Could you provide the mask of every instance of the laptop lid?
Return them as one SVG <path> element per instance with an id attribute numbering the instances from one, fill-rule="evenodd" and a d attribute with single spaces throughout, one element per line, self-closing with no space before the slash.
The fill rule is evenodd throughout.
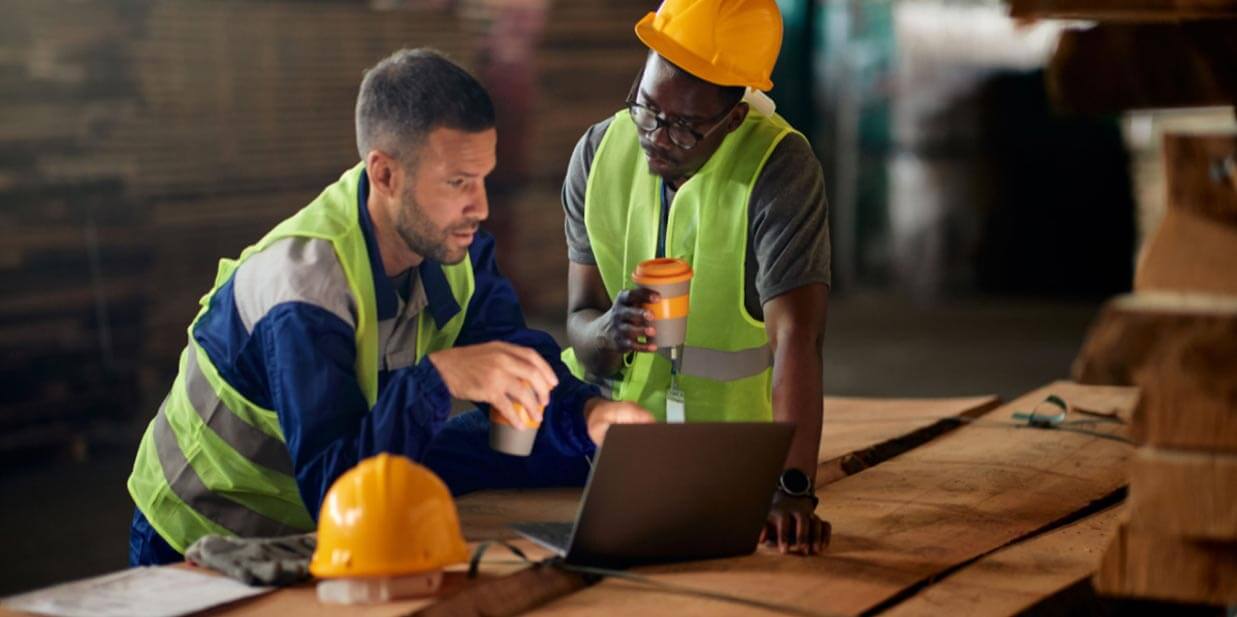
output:
<path id="1" fill-rule="evenodd" d="M 786 423 L 690 423 L 614 425 L 610 428 L 590 474 L 565 560 L 571 563 L 615 567 L 647 563 L 698 560 L 753 553 L 787 454 L 794 428 Z"/>

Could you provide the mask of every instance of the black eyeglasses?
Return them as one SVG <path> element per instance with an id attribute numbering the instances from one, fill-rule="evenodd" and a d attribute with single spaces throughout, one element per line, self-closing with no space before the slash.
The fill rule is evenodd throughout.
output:
<path id="1" fill-rule="evenodd" d="M 691 123 L 681 119 L 667 119 L 652 109 L 633 100 L 627 100 L 626 104 L 635 126 L 644 133 L 650 134 L 659 128 L 664 128 L 671 141 L 677 146 L 688 151 L 716 130 L 735 107 L 737 103 L 715 117 L 697 122 L 700 123 L 712 123 L 711 127 L 702 134 L 693 128 Z"/>

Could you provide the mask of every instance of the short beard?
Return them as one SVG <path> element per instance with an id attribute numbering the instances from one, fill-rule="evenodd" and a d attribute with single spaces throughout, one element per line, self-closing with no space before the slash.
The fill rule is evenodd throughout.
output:
<path id="1" fill-rule="evenodd" d="M 411 187 L 401 195 L 401 203 L 395 218 L 395 228 L 410 250 L 424 258 L 448 265 L 458 264 L 467 257 L 467 249 L 457 249 L 449 244 L 451 229 L 440 229 L 433 227 L 421 206 L 416 200 Z"/>

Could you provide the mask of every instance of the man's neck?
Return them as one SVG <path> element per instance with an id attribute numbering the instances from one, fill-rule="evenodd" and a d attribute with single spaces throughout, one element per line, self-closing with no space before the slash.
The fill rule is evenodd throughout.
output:
<path id="1" fill-rule="evenodd" d="M 413 267 L 419 266 L 423 260 L 421 256 L 408 249 L 407 245 L 400 236 L 393 222 L 388 218 L 386 210 L 376 203 L 372 189 L 367 200 L 367 207 L 375 238 L 385 274 L 389 277 L 398 275 Z"/>

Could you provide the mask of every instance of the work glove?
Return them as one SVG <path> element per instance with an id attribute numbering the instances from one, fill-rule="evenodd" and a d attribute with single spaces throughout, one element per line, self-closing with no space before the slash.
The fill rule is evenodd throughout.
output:
<path id="1" fill-rule="evenodd" d="M 186 553 L 186 558 L 195 564 L 209 568 L 248 585 L 259 586 L 285 586 L 310 579 L 309 564 L 316 545 L 316 534 L 308 534 L 271 538 L 244 538 L 209 535 L 202 537 L 191 545 Z"/>

